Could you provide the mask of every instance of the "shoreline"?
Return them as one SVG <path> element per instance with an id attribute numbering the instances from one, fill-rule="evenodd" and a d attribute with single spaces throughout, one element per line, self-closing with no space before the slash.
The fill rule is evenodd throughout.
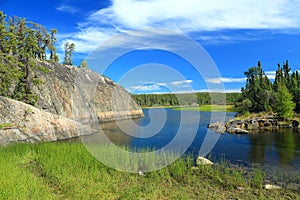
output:
<path id="1" fill-rule="evenodd" d="M 10 198 L 15 199 L 27 199 L 29 191 L 31 199 L 88 199 L 95 198 L 118 199 L 123 197 L 125 199 L 142 199 L 146 197 L 150 199 L 200 199 L 204 198 L 213 199 L 243 199 L 246 197 L 250 199 L 266 198 L 271 199 L 275 199 L 289 197 L 297 200 L 300 196 L 298 183 L 294 184 L 287 179 L 282 182 L 268 180 L 263 170 L 258 168 L 246 172 L 243 168 L 236 166 L 231 167 L 226 161 L 222 163 L 213 165 L 195 165 L 194 160 L 181 158 L 168 166 L 157 171 L 145 172 L 141 175 L 134 173 L 127 173 L 115 170 L 106 166 L 90 155 L 90 154 L 81 143 L 71 143 L 73 144 L 61 143 L 57 144 L 51 143 L 42 143 L 40 144 L 20 144 L 7 147 L 0 147 L 0 158 L 1 164 L 0 168 L 5 171 L 1 180 L 0 189 L 2 192 L 0 196 L 4 199 Z M 116 152 L 110 151 L 117 156 L 108 157 L 110 160 L 119 161 Z M 111 146 L 103 146 L 98 150 L 106 152 Z M 15 180 L 17 175 L 19 185 L 15 183 Z M 126 161 L 130 161 L 123 157 Z"/>
<path id="2" fill-rule="evenodd" d="M 287 129 L 300 130 L 300 125 L 299 121 L 295 119 L 281 118 L 276 116 L 270 115 L 265 115 L 267 116 L 255 117 L 249 117 L 241 119 L 242 118 L 237 117 L 228 121 L 228 122 L 223 123 L 219 122 L 208 124 L 207 128 L 208 128 L 217 132 L 218 133 L 246 134 L 253 133 L 254 133 L 258 131 L 265 130 L 278 130 Z"/>

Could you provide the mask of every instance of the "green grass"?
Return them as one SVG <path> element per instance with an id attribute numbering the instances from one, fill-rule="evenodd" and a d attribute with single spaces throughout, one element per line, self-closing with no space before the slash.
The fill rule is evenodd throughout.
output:
<path id="1" fill-rule="evenodd" d="M 0 147 L 0 199 L 300 199 L 299 191 L 295 191 L 287 189 L 268 191 L 262 188 L 264 177 L 264 173 L 259 170 L 254 170 L 246 173 L 243 169 L 227 167 L 227 163 L 222 163 L 213 167 L 203 166 L 193 170 L 194 163 L 193 159 L 189 158 L 185 159 L 181 158 L 169 166 L 157 171 L 146 173 L 145 177 L 135 174 L 118 171 L 108 167 L 99 162 L 88 152 L 83 144 L 79 143 L 44 143 L 42 144 L 20 144 L 4 147 Z M 113 151 L 111 147 L 104 145 L 98 148 L 99 152 L 109 150 Z M 117 155 L 116 157 L 111 157 L 112 162 L 120 159 Z M 128 162 L 128 158 L 124 158 L 124 162 Z"/>
<path id="2" fill-rule="evenodd" d="M 13 124 L 6 124 L 8 123 L 4 124 L 3 123 L 1 124 L 0 122 L 0 129 L 13 127 Z"/>
<path id="3" fill-rule="evenodd" d="M 195 111 L 212 112 L 235 112 L 237 111 L 234 106 L 235 105 L 202 105 L 198 106 L 194 106 L 180 107 L 174 108 L 174 110 L 178 110 Z"/>

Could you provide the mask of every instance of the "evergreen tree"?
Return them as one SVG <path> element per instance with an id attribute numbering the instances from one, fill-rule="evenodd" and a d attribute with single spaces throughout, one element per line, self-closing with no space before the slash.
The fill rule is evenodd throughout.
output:
<path id="1" fill-rule="evenodd" d="M 35 77 L 32 77 L 32 70 L 36 69 L 46 71 L 45 68 L 36 65 L 35 58 L 39 58 L 46 59 L 45 48 L 48 42 L 49 35 L 41 25 L 31 22 L 27 22 L 25 18 L 11 17 L 7 17 L 0 10 L 0 95 L 10 97 L 27 103 L 34 104 L 37 98 L 31 91 L 31 85 L 40 83 L 39 79 Z"/>
<path id="2" fill-rule="evenodd" d="M 261 62 L 258 62 L 258 66 L 256 67 L 249 68 L 249 70 L 244 73 L 247 78 L 246 85 L 245 89 L 242 90 L 243 99 L 244 103 L 242 104 L 247 106 L 243 108 L 244 112 L 247 107 L 249 112 L 261 112 L 270 111 L 271 107 L 270 106 L 270 102 L 272 94 L 272 85 L 270 81 L 266 75 L 265 74 L 261 66 Z"/>
<path id="3" fill-rule="evenodd" d="M 289 118 L 294 116 L 295 103 L 293 101 L 293 96 L 289 91 L 285 84 L 280 84 L 278 88 L 277 97 L 275 108 L 275 111 L 279 117 Z"/>
<path id="4" fill-rule="evenodd" d="M 80 65 L 79 67 L 84 68 L 88 68 L 88 65 L 86 60 L 83 60 Z"/>
<path id="5" fill-rule="evenodd" d="M 64 64 L 66 65 L 70 65 L 74 64 L 72 62 L 72 54 L 74 53 L 75 49 L 75 44 L 73 43 L 69 44 L 71 43 L 66 42 L 64 46 L 65 51 Z"/>
<path id="6" fill-rule="evenodd" d="M 50 42 L 48 46 L 48 48 L 50 51 L 50 60 L 54 61 L 58 61 L 58 57 L 56 53 L 55 43 L 58 41 L 56 39 L 57 29 L 51 29 L 50 32 Z"/>

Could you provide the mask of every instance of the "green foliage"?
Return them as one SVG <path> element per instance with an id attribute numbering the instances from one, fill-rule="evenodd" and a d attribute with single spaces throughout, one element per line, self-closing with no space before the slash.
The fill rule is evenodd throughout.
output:
<path id="1" fill-rule="evenodd" d="M 79 67 L 84 68 L 88 68 L 88 65 L 86 60 L 83 60 L 80 65 Z"/>
<path id="2" fill-rule="evenodd" d="M 281 84 L 279 85 L 278 86 L 277 97 L 277 101 L 275 105 L 275 111 L 279 117 L 289 118 L 294 116 L 295 103 L 293 101 L 293 97 L 291 93 L 289 91 L 285 84 Z"/>
<path id="3" fill-rule="evenodd" d="M 75 49 L 75 44 L 73 43 L 69 44 L 71 43 L 66 42 L 64 46 L 65 52 L 64 62 L 62 62 L 66 65 L 70 65 L 74 64 L 72 62 L 72 54 L 74 53 Z"/>
<path id="4" fill-rule="evenodd" d="M 230 93 L 226 94 L 220 93 L 193 93 L 177 94 L 173 94 L 169 93 L 171 94 L 140 94 L 132 95 L 133 99 L 141 106 L 145 107 L 156 106 L 174 106 L 185 105 L 189 106 L 206 105 L 212 104 L 216 105 L 220 104 L 221 105 L 228 104 L 232 104 L 242 97 L 240 93 Z M 226 102 L 223 101 L 225 100 Z"/>
<path id="5" fill-rule="evenodd" d="M 231 168 L 227 165 L 222 163 L 214 166 L 200 166 L 194 169 L 193 159 L 187 159 L 181 158 L 170 165 L 157 171 L 145 173 L 145 176 L 118 171 L 106 166 L 90 155 L 82 143 L 44 143 L 40 144 L 18 144 L 0 148 L 0 173 L 1 177 L 0 182 L 0 199 L 203 199 L 283 199 L 287 197 L 290 199 L 299 199 L 300 195 L 298 191 L 287 189 L 269 191 L 260 189 L 264 180 L 264 173 L 260 170 L 243 170 L 243 168 L 235 167 Z M 108 148 L 112 150 L 109 146 L 105 145 L 101 147 L 103 151 Z M 112 161 L 119 158 L 111 157 Z M 236 189 L 242 186 L 242 190 Z"/>
<path id="6" fill-rule="evenodd" d="M 272 85 L 270 81 L 262 69 L 261 64 L 259 61 L 257 67 L 248 68 L 250 69 L 248 71 L 244 73 L 247 78 L 246 86 L 245 89 L 242 89 L 243 97 L 244 102 L 243 102 L 242 106 L 245 106 L 241 109 L 244 111 L 248 108 L 250 112 L 263 112 L 271 110 L 270 106 L 270 102 L 272 91 Z"/>
<path id="7" fill-rule="evenodd" d="M 26 21 L 26 18 L 11 17 L 7 17 L 4 13 L 0 11 L 0 95 L 12 98 L 34 105 L 37 100 L 37 96 L 32 93 L 31 88 L 32 84 L 42 84 L 37 77 L 32 77 L 32 71 L 36 69 L 42 71 L 46 71 L 46 69 L 36 64 L 35 60 L 37 59 L 46 60 L 46 53 L 47 48 L 51 51 L 52 61 L 56 55 L 56 51 L 54 45 L 56 41 L 55 37 L 56 31 L 51 29 L 51 34 L 48 33 L 46 29 L 42 25 L 35 23 Z"/>
<path id="8" fill-rule="evenodd" d="M 238 102 L 236 104 L 242 114 L 248 112 L 252 113 L 267 112 L 277 112 L 277 115 L 281 117 L 292 117 L 295 111 L 300 114 L 300 79 L 298 71 L 291 73 L 291 69 L 287 60 L 282 67 L 278 64 L 274 82 L 272 83 L 265 74 L 261 66 L 261 63 L 259 62 L 257 67 L 249 68 L 247 72 L 245 72 L 247 79 L 246 87 L 242 89 L 242 99 Z"/>

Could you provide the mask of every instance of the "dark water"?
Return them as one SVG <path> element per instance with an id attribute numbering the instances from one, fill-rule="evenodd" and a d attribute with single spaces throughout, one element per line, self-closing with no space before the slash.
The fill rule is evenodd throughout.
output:
<path id="1" fill-rule="evenodd" d="M 195 155 L 205 155 L 215 161 L 222 159 L 226 159 L 232 163 L 238 163 L 249 166 L 258 165 L 267 168 L 273 168 L 284 169 L 287 173 L 292 172 L 300 176 L 300 145 L 300 132 L 291 130 L 277 131 L 263 131 L 259 133 L 245 135 L 219 134 L 207 129 L 207 125 L 211 119 L 211 112 L 183 111 L 176 111 L 171 109 L 144 109 L 145 118 L 136 119 L 132 125 L 131 120 L 118 122 L 130 135 L 126 134 L 117 126 L 116 122 L 101 123 L 101 127 L 110 141 L 118 145 L 125 145 L 136 148 L 161 148 L 173 142 L 173 148 L 179 148 L 188 145 L 187 149 L 185 153 Z M 210 152 L 203 151 L 203 145 L 211 140 L 217 140 Z M 139 129 L 134 126 L 146 127 L 152 125 L 160 127 L 155 130 L 151 129 Z M 226 120 L 232 119 L 236 113 L 226 113 Z M 213 121 L 219 121 L 218 115 L 214 117 Z M 166 115 L 166 122 L 161 113 L 163 111 Z M 150 137 L 153 131 L 158 133 Z M 173 141 L 176 135 L 177 135 L 176 143 Z M 207 142 L 204 138 L 208 138 Z M 209 153 L 208 155 L 203 153 Z"/>

